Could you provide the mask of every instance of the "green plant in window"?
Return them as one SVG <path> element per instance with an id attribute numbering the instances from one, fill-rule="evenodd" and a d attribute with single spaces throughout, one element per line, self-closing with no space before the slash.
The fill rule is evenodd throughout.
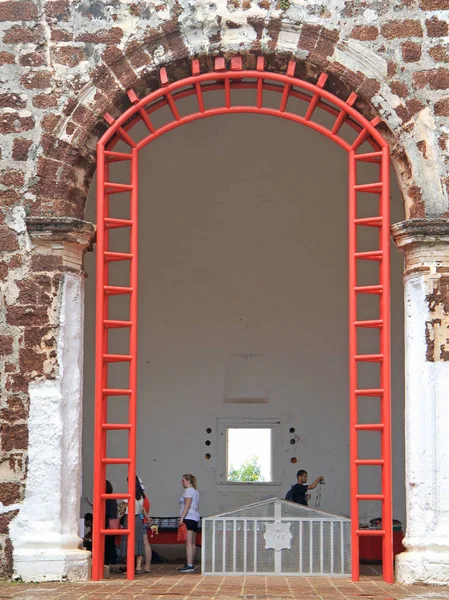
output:
<path id="1" fill-rule="evenodd" d="M 259 464 L 259 457 L 254 456 L 243 462 L 238 468 L 234 468 L 231 464 L 228 474 L 228 481 L 239 482 L 252 482 L 261 481 L 262 476 L 261 473 L 261 468 Z"/>
<path id="2" fill-rule="evenodd" d="M 288 10 L 288 9 L 290 6 L 290 0 L 280 0 L 279 5 L 282 11 L 283 10 Z"/>

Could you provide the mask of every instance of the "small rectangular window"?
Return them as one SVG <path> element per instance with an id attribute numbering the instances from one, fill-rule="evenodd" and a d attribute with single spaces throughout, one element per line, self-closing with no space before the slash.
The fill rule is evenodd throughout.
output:
<path id="1" fill-rule="evenodd" d="M 280 421 L 276 419 L 262 419 L 234 418 L 224 419 L 218 418 L 217 429 L 219 437 L 218 444 L 218 458 L 217 483 L 228 486 L 257 485 L 280 485 L 282 480 L 281 465 L 281 454 L 282 438 Z"/>
<path id="2" fill-rule="evenodd" d="M 226 445 L 227 463 L 227 481 L 251 483 L 260 482 L 272 482 L 272 430 L 269 428 L 227 428 L 227 441 Z"/>

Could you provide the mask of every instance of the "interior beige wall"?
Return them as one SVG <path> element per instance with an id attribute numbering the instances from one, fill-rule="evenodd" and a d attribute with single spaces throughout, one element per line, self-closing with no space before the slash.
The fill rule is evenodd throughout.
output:
<path id="1" fill-rule="evenodd" d="M 202 515 L 213 514 L 268 497 L 285 495 L 299 467 L 307 469 L 312 479 L 321 473 L 327 479 L 321 502 L 322 510 L 349 515 L 348 415 L 347 156 L 342 149 L 314 131 L 280 119 L 250 115 L 229 115 L 191 123 L 162 137 L 142 151 L 140 162 L 139 228 L 140 232 L 138 472 L 146 482 L 154 516 L 178 515 L 181 474 L 191 472 L 198 476 Z M 229 490 L 217 487 L 217 417 L 279 418 L 282 425 L 282 486 Z M 392 385 L 394 517 L 404 521 L 404 467 L 403 310 L 402 257 L 392 245 Z M 92 497 L 95 294 L 95 254 L 86 255 L 86 303 L 83 496 Z M 226 386 L 240 384 L 236 355 L 259 355 L 259 364 L 250 373 L 246 394 L 266 389 L 269 403 L 239 405 L 223 403 Z M 379 492 L 379 469 L 361 470 L 361 491 Z M 378 418 L 378 399 L 361 399 L 361 420 L 368 422 Z M 361 444 L 361 457 L 378 456 L 377 434 L 366 433 Z M 112 466 L 107 474 L 117 491 L 126 489 L 126 469 Z M 403 220 L 401 200 L 396 184 L 392 185 L 391 222 Z M 113 433 L 110 456 L 126 456 L 126 434 Z M 110 399 L 111 418 L 126 419 L 124 398 Z M 361 520 L 379 516 L 379 505 L 361 505 Z M 86 219 L 95 221 L 95 185 L 91 186 Z M 365 198 L 365 215 L 375 206 L 374 196 Z M 124 384 L 115 368 L 109 386 Z M 367 250 L 375 241 L 370 230 L 362 242 Z M 361 381 L 367 388 L 376 383 L 369 373 Z M 296 428 L 296 444 L 290 445 L 289 427 Z M 129 181 L 124 170 L 114 180 Z M 126 282 L 123 269 L 114 282 Z M 372 180 L 372 173 L 365 173 L 364 181 Z M 293 455 L 299 459 L 296 465 L 289 461 Z M 113 201 L 125 203 L 125 198 L 116 197 Z"/>

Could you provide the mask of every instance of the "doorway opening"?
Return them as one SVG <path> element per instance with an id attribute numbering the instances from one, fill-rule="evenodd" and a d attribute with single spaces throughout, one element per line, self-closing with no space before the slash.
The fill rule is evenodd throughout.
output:
<path id="1" fill-rule="evenodd" d="M 351 527 L 352 543 L 352 577 L 357 581 L 359 574 L 358 538 L 365 535 L 376 535 L 382 538 L 384 580 L 392 581 L 391 421 L 390 414 L 390 361 L 389 188 L 389 147 L 376 128 L 381 119 L 367 120 L 353 107 L 357 95 L 351 93 L 345 102 L 325 89 L 327 76 L 322 74 L 315 84 L 295 78 L 296 62 L 290 62 L 286 74 L 266 72 L 263 58 L 258 58 L 256 70 L 243 70 L 241 57 L 232 58 L 228 69 L 224 58 L 215 58 L 215 71 L 201 74 L 198 60 L 192 61 L 192 77 L 170 83 L 165 68 L 160 71 L 160 88 L 140 100 L 133 91 L 127 92 L 132 106 L 117 119 L 105 115 L 110 127 L 98 144 L 97 190 L 97 316 L 94 487 L 94 513 L 101 516 L 94 521 L 93 579 L 101 578 L 105 535 L 128 535 L 128 544 L 134 547 L 134 527 L 124 530 L 107 530 L 102 527 L 106 499 L 123 499 L 134 505 L 134 490 L 132 484 L 126 494 L 105 494 L 104 487 L 107 465 L 122 465 L 127 468 L 129 481 L 134 482 L 136 473 L 136 453 L 138 277 L 138 188 L 139 154 L 148 144 L 180 126 L 209 117 L 230 114 L 253 114 L 273 116 L 308 127 L 330 139 L 348 153 L 349 329 L 349 412 Z M 382 505 L 382 529 L 371 531 L 358 529 L 359 503 L 377 501 Z M 359 486 L 360 471 L 364 468 L 380 470 L 381 489 L 376 492 L 362 493 Z M 359 403 L 368 398 L 378 398 L 380 408 L 377 421 L 363 422 L 358 421 Z M 376 433 L 379 437 L 379 454 L 374 457 L 360 457 L 358 449 L 360 436 Z M 127 403 L 127 415 L 122 422 L 109 422 L 108 417 L 108 400 L 119 397 Z M 111 457 L 107 454 L 108 436 L 120 433 L 126 436 L 127 456 Z M 129 181 L 125 183 L 114 181 L 114 163 L 129 164 Z M 118 264 L 128 266 L 128 281 L 113 283 L 113 269 Z M 117 230 L 128 233 L 128 248 L 114 248 L 112 238 Z M 181 107 L 183 98 L 195 98 L 197 106 L 193 112 L 183 113 Z M 118 333 L 122 337 L 123 351 L 110 351 L 110 338 Z M 254 90 L 253 104 L 238 104 L 239 92 Z M 141 121 L 148 131 L 141 139 L 133 138 L 134 126 Z M 367 181 L 359 179 L 361 165 L 372 167 L 372 177 Z M 367 247 L 360 246 L 360 231 L 371 231 L 372 235 Z M 220 104 L 208 105 L 209 92 L 219 92 L 222 96 Z M 128 553 L 128 578 L 133 578 L 135 558 Z M 319 115 L 323 112 L 333 117 L 331 125 L 325 125 Z M 111 373 L 120 371 L 121 382 L 111 385 Z M 363 372 L 369 369 L 372 383 L 368 388 Z M 122 313 L 120 317 L 113 306 L 118 300 Z M 372 348 L 368 349 L 365 333 L 369 335 Z"/>

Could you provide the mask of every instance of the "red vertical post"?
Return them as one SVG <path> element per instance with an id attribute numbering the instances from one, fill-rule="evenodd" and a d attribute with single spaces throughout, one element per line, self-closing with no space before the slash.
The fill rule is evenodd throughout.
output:
<path id="1" fill-rule="evenodd" d="M 130 286 L 131 290 L 130 301 L 130 344 L 129 351 L 131 358 L 129 365 L 129 386 L 130 392 L 128 421 L 130 425 L 128 441 L 128 456 L 130 460 L 128 472 L 128 492 L 130 496 L 128 506 L 128 526 L 129 532 L 127 545 L 128 549 L 127 558 L 127 579 L 134 579 L 134 559 L 135 525 L 134 519 L 136 466 L 136 437 L 137 415 L 137 360 L 138 278 L 138 150 L 133 147 L 131 162 L 131 180 L 130 219 L 132 223 L 130 233 L 130 254 L 132 255 L 130 267 Z"/>
<path id="2" fill-rule="evenodd" d="M 356 461 L 358 457 L 358 435 L 355 427 L 358 421 L 358 400 L 356 395 L 357 383 L 357 363 L 355 357 L 357 353 L 357 328 L 355 324 L 357 320 L 357 295 L 356 291 L 357 281 L 357 267 L 355 254 L 357 250 L 356 227 L 357 210 L 356 173 L 356 152 L 351 150 L 348 155 L 349 160 L 348 169 L 349 189 L 348 232 L 349 288 L 349 418 L 350 454 L 349 458 L 350 466 L 350 504 L 351 526 L 352 558 L 352 581 L 359 581 L 359 542 L 357 534 L 359 517 L 359 510 L 357 497 L 358 489 L 358 467 Z"/>
<path id="3" fill-rule="evenodd" d="M 390 344 L 390 165 L 389 146 L 382 147 L 381 170 L 382 193 L 380 197 L 382 221 L 380 246 L 383 251 L 383 259 L 380 265 L 380 274 L 383 293 L 380 299 L 380 318 L 383 322 L 383 326 L 380 331 L 380 351 L 383 355 L 383 360 L 380 367 L 381 386 L 383 390 L 383 394 L 381 398 L 381 420 L 384 426 L 381 436 L 382 456 L 384 463 L 382 473 L 382 485 L 384 497 L 382 520 L 382 527 L 385 533 L 382 541 L 383 573 L 384 580 L 388 583 L 394 583 L 393 561 L 392 500 L 391 432 L 391 390 L 390 357 L 391 353 Z"/>
<path id="4" fill-rule="evenodd" d="M 97 146 L 97 207 L 96 266 L 97 270 L 96 277 L 96 359 L 95 364 L 96 370 L 95 381 L 94 450 L 93 512 L 94 516 L 92 531 L 92 579 L 96 581 L 100 580 L 103 574 L 102 536 L 100 532 L 102 525 L 102 477 L 103 433 L 102 429 L 103 407 L 103 383 L 104 371 L 103 356 L 105 352 L 104 345 L 104 305 L 105 301 L 104 288 L 104 244 L 105 164 L 104 146 L 100 142 Z"/>
<path id="5" fill-rule="evenodd" d="M 99 228 L 97 222 L 97 231 L 100 227 L 103 231 L 103 282 L 105 286 L 109 286 L 109 264 L 105 259 L 106 253 L 109 249 L 109 231 L 105 225 L 105 219 L 109 218 L 110 208 L 110 196 L 107 189 L 105 189 L 104 197 L 103 218 Z M 102 406 L 101 439 L 102 459 L 106 458 L 107 450 L 107 431 L 103 426 L 108 420 L 108 397 L 104 395 L 104 390 L 108 388 L 108 366 L 103 359 L 103 371 L 102 375 L 103 389 L 100 401 Z M 102 530 L 105 526 L 106 516 L 106 501 L 103 496 L 105 492 L 105 484 L 107 476 L 107 464 L 102 460 L 100 486 L 101 484 L 101 500 L 100 523 L 98 524 Z M 105 354 L 109 354 L 109 331 L 104 325 L 104 321 L 109 319 L 109 299 L 107 295 L 103 293 L 103 349 Z M 101 533 L 100 538 L 99 556 L 101 560 L 100 569 L 103 568 L 105 549 L 105 536 Z M 104 171 L 104 181 L 109 183 L 110 177 L 110 162 L 105 160 Z"/>

